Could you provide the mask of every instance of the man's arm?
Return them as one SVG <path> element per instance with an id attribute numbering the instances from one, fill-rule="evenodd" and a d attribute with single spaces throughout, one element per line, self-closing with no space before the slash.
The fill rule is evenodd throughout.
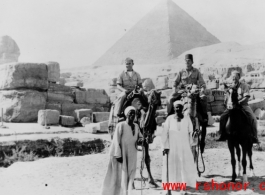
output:
<path id="1" fill-rule="evenodd" d="M 202 76 L 202 75 L 198 70 L 198 80 L 199 84 L 202 89 L 203 92 L 206 88 L 206 84 Z"/>
<path id="2" fill-rule="evenodd" d="M 120 91 L 124 92 L 128 91 L 124 88 L 123 87 L 123 82 L 122 75 L 121 73 L 117 79 L 117 87 Z"/>
<path id="3" fill-rule="evenodd" d="M 247 85 L 243 85 L 242 88 L 242 92 L 243 96 L 242 99 L 239 100 L 239 104 L 246 103 L 247 103 L 250 97 L 249 88 Z"/>
<path id="4" fill-rule="evenodd" d="M 137 79 L 137 85 L 142 89 L 143 88 L 142 84 L 142 80 L 140 74 L 138 73 L 136 73 Z"/>
<path id="5" fill-rule="evenodd" d="M 179 88 L 178 87 L 180 83 L 181 79 L 181 75 L 180 72 L 178 72 L 174 80 L 174 82 L 173 86 L 174 92 L 177 92 Z"/>

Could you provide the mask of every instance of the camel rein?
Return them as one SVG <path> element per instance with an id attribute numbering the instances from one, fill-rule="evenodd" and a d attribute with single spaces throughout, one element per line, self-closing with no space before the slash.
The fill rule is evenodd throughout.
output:
<path id="1" fill-rule="evenodd" d="M 198 131 L 197 132 L 196 130 L 195 135 L 197 135 L 198 139 L 198 145 L 197 143 L 198 153 L 197 151 L 198 155 L 196 159 L 196 161 L 198 176 L 200 177 L 202 173 L 206 172 L 205 171 L 205 167 L 204 160 L 202 153 L 201 154 L 201 158 L 203 166 L 203 171 L 200 171 L 199 166 L 199 162 L 200 148 L 200 140 L 199 136 L 200 138 Z M 196 151 L 196 148 L 195 149 Z"/>

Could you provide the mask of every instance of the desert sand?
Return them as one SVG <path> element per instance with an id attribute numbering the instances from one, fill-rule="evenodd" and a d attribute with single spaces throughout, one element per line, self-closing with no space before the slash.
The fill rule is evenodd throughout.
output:
<path id="1" fill-rule="evenodd" d="M 107 149 L 102 153 L 89 155 L 78 157 L 53 157 L 39 160 L 32 162 L 17 162 L 7 168 L 0 168 L 0 194 L 16 195 L 20 194 L 35 195 L 96 195 L 100 194 L 100 189 L 104 178 L 108 163 L 109 158 Z M 204 182 L 211 182 L 212 178 L 216 183 L 231 181 L 231 173 L 230 154 L 225 142 L 217 144 L 206 142 L 206 149 L 203 155 L 206 169 L 200 178 L 198 178 L 198 182 L 202 182 L 201 186 L 198 190 L 194 189 L 190 189 L 186 194 L 227 194 L 236 195 L 247 194 L 251 195 L 258 194 L 265 194 L 265 190 L 263 191 L 259 189 L 260 182 L 265 182 L 265 153 L 254 151 L 253 156 L 254 171 L 256 176 L 249 178 L 250 185 L 246 191 L 222 191 L 218 190 L 212 191 L 203 191 Z M 159 132 L 153 144 L 152 143 L 150 149 L 151 161 L 151 165 L 153 176 L 159 186 L 161 186 L 162 153 Z M 133 194 L 141 195 L 140 163 L 142 154 L 139 150 L 138 155 L 137 172 L 135 180 L 136 189 Z M 143 187 L 142 194 L 147 195 L 158 195 L 167 193 L 161 187 L 156 189 L 149 189 L 147 184 Z M 237 181 L 242 183 L 242 177 L 238 177 Z M 147 177 L 146 168 L 144 171 L 144 177 Z M 201 169 L 201 163 L 199 161 Z"/>

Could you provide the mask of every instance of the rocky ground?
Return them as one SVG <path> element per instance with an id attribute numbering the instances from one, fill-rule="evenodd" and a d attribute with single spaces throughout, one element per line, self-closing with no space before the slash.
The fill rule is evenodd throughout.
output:
<path id="1" fill-rule="evenodd" d="M 98 154 L 94 154 L 78 157 L 65 157 L 61 158 L 57 157 L 42 159 L 32 162 L 17 162 L 7 168 L 0 168 L 0 194 L 17 195 L 17 194 L 38 195 L 50 194 L 55 195 L 96 195 L 100 193 L 100 189 L 105 175 L 109 158 L 106 150 L 102 153 Z M 198 180 L 203 186 L 205 182 L 211 182 L 212 179 L 217 182 L 228 182 L 231 178 L 231 172 L 230 155 L 225 142 L 218 143 L 214 142 L 210 133 L 208 135 L 205 153 L 203 154 L 206 170 Z M 263 191 L 259 189 L 260 183 L 265 181 L 265 165 L 264 167 L 265 157 L 264 152 L 254 151 L 253 156 L 254 169 L 256 176 L 249 178 L 250 184 L 249 188 L 245 191 L 204 191 L 202 186 L 198 190 L 192 189 L 185 192 L 188 194 L 229 194 L 233 195 L 250 194 L 265 194 L 265 190 Z M 151 164 L 153 176 L 160 187 L 161 182 L 162 154 L 159 133 L 159 129 L 156 138 L 151 147 L 150 151 L 152 163 Z M 139 169 L 141 158 L 141 150 L 138 154 L 137 173 L 135 181 L 136 189 L 133 194 L 142 194 L 146 195 L 165 194 L 166 192 L 161 187 L 156 189 L 149 189 L 147 184 L 141 192 L 140 172 Z M 241 182 L 242 178 L 238 177 L 237 181 Z M 146 169 L 143 176 L 147 177 Z M 211 132 L 211 127 L 208 131 Z M 199 162 L 201 167 L 201 162 Z"/>

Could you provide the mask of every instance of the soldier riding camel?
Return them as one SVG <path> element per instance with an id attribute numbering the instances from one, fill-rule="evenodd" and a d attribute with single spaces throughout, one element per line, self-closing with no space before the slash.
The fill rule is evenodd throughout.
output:
<path id="1" fill-rule="evenodd" d="M 174 113 L 173 104 L 176 101 L 181 99 L 181 94 L 177 92 L 182 89 L 187 85 L 191 84 L 195 84 L 201 88 L 200 95 L 200 101 L 196 102 L 198 103 L 198 112 L 201 116 L 203 120 L 202 125 L 201 123 L 202 129 L 202 135 L 200 145 L 201 153 L 205 152 L 204 151 L 205 144 L 206 128 L 208 123 L 207 106 L 207 97 L 205 94 L 206 84 L 199 70 L 193 67 L 193 56 L 192 54 L 189 54 L 185 55 L 185 60 L 186 68 L 179 71 L 174 79 L 173 92 L 169 98 L 168 100 L 167 109 L 168 116 Z"/>
<path id="2" fill-rule="evenodd" d="M 133 70 L 134 61 L 130 58 L 126 58 L 125 60 L 126 70 L 122 72 L 119 76 L 117 80 L 117 85 L 118 89 L 122 91 L 119 96 L 118 99 L 117 104 L 116 102 L 114 113 L 116 113 L 116 116 L 121 117 L 123 111 L 122 108 L 126 98 L 128 94 L 129 94 L 135 89 L 135 85 L 139 87 L 139 93 L 144 97 L 142 98 L 146 98 L 146 97 L 143 91 L 142 82 L 140 74 Z"/>

